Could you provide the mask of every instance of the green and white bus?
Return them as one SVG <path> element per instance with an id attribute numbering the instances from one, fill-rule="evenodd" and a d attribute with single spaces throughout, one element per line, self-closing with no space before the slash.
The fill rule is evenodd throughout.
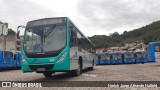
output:
<path id="1" fill-rule="evenodd" d="M 75 25 L 69 18 L 65 17 L 57 17 L 55 18 L 48 18 L 31 21 L 28 22 L 25 28 L 22 47 L 22 71 L 25 72 L 32 72 L 43 73 L 45 77 L 51 77 L 53 73 L 58 72 L 69 72 L 73 75 L 77 76 L 82 73 L 82 70 L 87 68 L 92 69 L 93 69 L 94 65 L 95 55 L 95 47 L 93 43 L 86 37 L 84 35 Z"/>

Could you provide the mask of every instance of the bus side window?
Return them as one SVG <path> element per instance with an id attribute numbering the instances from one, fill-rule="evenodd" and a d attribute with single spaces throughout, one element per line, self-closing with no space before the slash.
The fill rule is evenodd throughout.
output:
<path id="1" fill-rule="evenodd" d="M 70 37 L 71 45 L 74 45 L 72 46 L 77 45 L 77 37 L 76 30 L 74 30 L 74 29 L 71 25 L 70 28 Z"/>

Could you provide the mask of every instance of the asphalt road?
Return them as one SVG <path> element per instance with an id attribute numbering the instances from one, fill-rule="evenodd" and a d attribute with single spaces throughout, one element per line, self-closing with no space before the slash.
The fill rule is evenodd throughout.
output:
<path id="1" fill-rule="evenodd" d="M 50 82 L 46 84 L 54 84 L 51 82 L 56 81 L 160 81 L 160 63 L 147 63 L 143 64 L 136 64 L 118 65 L 106 65 L 96 66 L 95 65 L 94 70 L 91 71 L 87 70 L 83 71 L 83 74 L 77 77 L 74 77 L 67 73 L 60 73 L 58 72 L 53 75 L 54 76 L 50 78 L 46 78 L 42 75 L 44 74 L 38 74 L 34 72 L 30 73 L 24 73 L 20 70 L 4 70 L 0 71 L 0 81 L 38 81 L 50 81 Z M 72 89 L 75 90 L 79 90 L 81 88 L 70 87 L 53 87 L 51 88 L 58 89 L 63 89 L 68 90 Z M 109 88 L 99 87 L 101 88 L 95 87 L 81 87 L 82 90 L 83 89 L 91 89 L 89 90 L 96 89 L 94 90 L 101 89 L 107 89 Z M 145 89 L 151 90 L 151 88 L 142 88 L 137 90 L 147 90 Z M 121 90 L 129 90 L 126 88 L 121 88 L 123 89 L 118 89 Z M 138 89 L 130 88 L 132 90 L 136 90 Z M 159 90 L 160 88 L 159 89 L 155 88 L 153 89 L 155 90 Z M 47 88 L 43 88 L 43 90 L 47 90 Z M 5 89 L 7 88 L 2 88 Z M 112 90 L 114 90 L 113 88 Z"/>

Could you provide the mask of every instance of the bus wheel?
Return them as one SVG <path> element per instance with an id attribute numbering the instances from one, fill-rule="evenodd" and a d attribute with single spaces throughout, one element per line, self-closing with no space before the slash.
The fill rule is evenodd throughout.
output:
<path id="1" fill-rule="evenodd" d="M 75 70 L 71 71 L 71 74 L 74 76 L 80 76 L 78 75 L 82 74 L 82 62 L 80 60 L 78 63 L 78 68 Z"/>
<path id="2" fill-rule="evenodd" d="M 42 74 L 46 77 L 52 77 L 52 72 L 45 72 Z"/>

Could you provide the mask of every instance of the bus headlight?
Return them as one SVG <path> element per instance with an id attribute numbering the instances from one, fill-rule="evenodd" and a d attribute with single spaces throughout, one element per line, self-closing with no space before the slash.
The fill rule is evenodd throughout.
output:
<path id="1" fill-rule="evenodd" d="M 60 62 L 64 60 L 66 56 L 67 52 L 65 53 L 59 58 L 58 62 Z"/>
<path id="2" fill-rule="evenodd" d="M 22 57 L 22 63 L 27 64 L 27 63 L 23 56 Z"/>

